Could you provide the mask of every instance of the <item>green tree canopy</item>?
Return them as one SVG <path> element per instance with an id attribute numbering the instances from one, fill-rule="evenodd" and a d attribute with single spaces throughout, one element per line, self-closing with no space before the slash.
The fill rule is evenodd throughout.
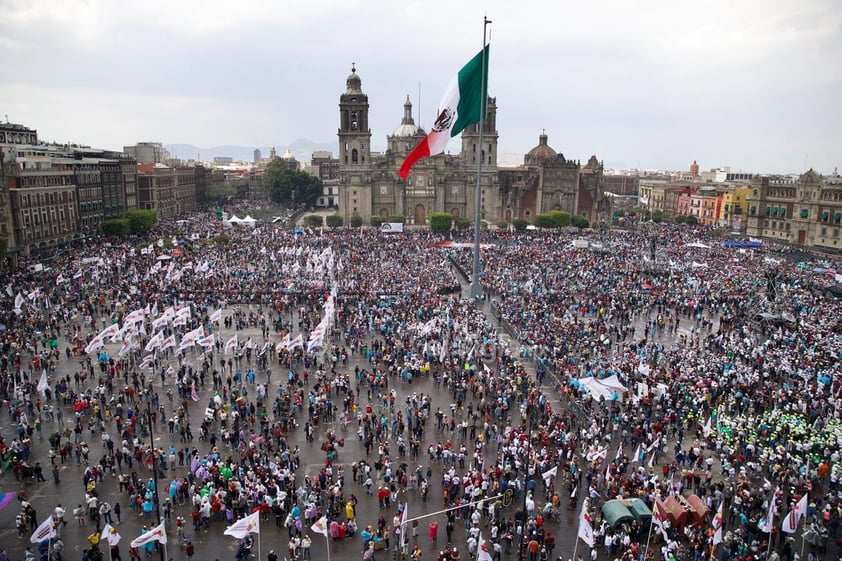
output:
<path id="1" fill-rule="evenodd" d="M 333 214 L 327 216 L 325 220 L 327 226 L 331 228 L 337 228 L 343 226 L 343 218 L 338 214 Z"/>
<path id="2" fill-rule="evenodd" d="M 323 191 L 323 185 L 320 179 L 305 172 L 288 169 L 286 162 L 280 158 L 274 158 L 267 166 L 263 178 L 264 184 L 272 200 L 279 203 L 302 203 L 309 206 L 313 206 Z"/>
<path id="3" fill-rule="evenodd" d="M 304 222 L 308 227 L 312 228 L 319 227 L 323 225 L 323 219 L 321 215 L 314 214 L 308 215 L 304 217 Z"/>
<path id="4" fill-rule="evenodd" d="M 590 224 L 588 219 L 582 215 L 574 215 L 571 219 L 571 224 L 579 229 L 588 228 Z"/>
<path id="5" fill-rule="evenodd" d="M 515 218 L 511 221 L 513 226 L 516 231 L 525 231 L 528 224 L 527 220 L 520 218 Z"/>
<path id="6" fill-rule="evenodd" d="M 450 230 L 453 220 L 453 216 L 449 213 L 440 213 L 437 212 L 429 214 L 429 226 L 431 231 L 436 232 L 446 232 Z"/>
<path id="7" fill-rule="evenodd" d="M 129 229 L 131 234 L 144 233 L 151 229 L 157 221 L 157 212 L 154 210 L 130 210 L 123 215 L 123 218 L 127 219 L 129 223 Z"/>
<path id="8" fill-rule="evenodd" d="M 353 214 L 350 219 L 350 223 L 351 227 L 358 228 L 362 226 L 363 222 L 363 221 L 362 217 L 357 214 Z"/>
<path id="9" fill-rule="evenodd" d="M 118 218 L 103 221 L 101 226 L 103 234 L 107 236 L 123 236 L 129 234 L 130 230 L 130 221 L 126 218 Z"/>

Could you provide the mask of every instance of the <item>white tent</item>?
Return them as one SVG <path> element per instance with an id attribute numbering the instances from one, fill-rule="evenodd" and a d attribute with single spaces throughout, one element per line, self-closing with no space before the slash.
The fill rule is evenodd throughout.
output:
<path id="1" fill-rule="evenodd" d="M 241 223 L 246 224 L 253 226 L 255 225 L 256 221 L 257 220 L 253 218 L 248 215 L 244 218 L 239 220 Z"/>
<path id="2" fill-rule="evenodd" d="M 228 219 L 228 221 L 227 222 L 232 224 L 236 223 L 240 223 L 243 221 L 235 215 L 232 215 L 232 217 Z"/>

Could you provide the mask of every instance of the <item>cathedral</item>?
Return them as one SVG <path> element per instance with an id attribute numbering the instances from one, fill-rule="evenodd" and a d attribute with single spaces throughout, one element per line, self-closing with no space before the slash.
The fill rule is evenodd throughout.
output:
<path id="1" fill-rule="evenodd" d="M 546 134 L 540 134 L 538 145 L 526 154 L 523 165 L 515 167 L 497 167 L 498 133 L 496 127 L 496 98 L 489 97 L 486 119 L 464 129 L 461 135 L 461 151 L 455 155 L 445 153 L 420 160 L 412 169 L 406 181 L 399 179 L 398 171 L 407 154 L 426 136 L 426 132 L 414 124 L 411 101 L 406 97 L 402 121 L 387 139 L 387 148 L 384 154 L 371 155 L 371 132 L 368 122 L 369 103 L 355 68 L 346 80 L 346 91 L 340 96 L 339 159 L 339 213 L 347 225 L 355 214 L 367 222 L 371 216 L 403 216 L 406 224 L 424 225 L 430 212 L 447 212 L 455 218 L 464 217 L 474 219 L 479 157 L 481 161 L 481 218 L 491 224 L 520 217 L 529 221 L 536 215 L 555 210 L 584 215 L 592 222 L 609 220 L 610 200 L 604 194 L 603 165 L 593 155 L 584 167 L 578 161 L 568 160 L 549 146 Z M 480 146 L 480 126 L 483 126 Z"/>

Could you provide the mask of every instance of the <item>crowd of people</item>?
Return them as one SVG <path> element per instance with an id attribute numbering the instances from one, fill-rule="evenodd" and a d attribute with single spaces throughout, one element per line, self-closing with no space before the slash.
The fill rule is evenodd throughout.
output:
<path id="1" fill-rule="evenodd" d="M 227 526 L 255 511 L 286 541 L 290 558 L 309 557 L 320 519 L 329 540 L 360 539 L 365 560 L 396 547 L 405 556 L 449 559 L 529 555 L 530 561 L 571 557 L 556 544 L 556 535 L 580 524 L 581 508 L 593 523 L 595 538 L 588 556 L 633 559 L 655 552 L 666 559 L 697 560 L 715 550 L 726 559 L 770 552 L 794 561 L 800 550 L 779 531 L 781 519 L 807 494 L 808 554 L 825 554 L 839 521 L 839 362 L 842 343 L 838 304 L 822 298 L 820 289 L 834 278 L 794 264 L 770 248 L 741 252 L 723 248 L 700 229 L 664 227 L 651 231 L 483 233 L 492 249 L 482 251 L 484 299 L 463 299 L 457 291 L 471 262 L 468 250 L 441 248 L 440 238 L 427 232 L 384 234 L 367 230 L 294 231 L 271 225 L 244 230 L 198 214 L 186 221 L 158 224 L 143 240 L 114 241 L 54 260 L 46 271 L 23 268 L 5 274 L 0 390 L 15 432 L 0 441 L 0 459 L 18 481 L 19 533 L 22 539 L 41 522 L 34 507 L 63 519 L 65 506 L 34 505 L 26 489 L 60 479 L 60 465 L 79 472 L 79 505 L 67 505 L 84 535 L 87 560 L 102 558 L 105 525 L 119 525 L 129 512 L 151 529 L 159 513 L 179 544 L 193 552 L 207 529 Z M 692 493 L 700 497 L 710 514 L 696 525 L 663 523 L 610 525 L 600 510 L 608 499 L 637 497 L 649 506 Z M 60 524 L 55 538 L 38 543 L 42 557 L 61 559 L 66 530 Z M 405 520 L 436 510 L 445 511 L 426 520 L 427 538 Z M 724 505 L 722 546 L 710 532 L 718 505 Z M 148 442 L 151 433 L 166 434 L 167 446 Z M 773 532 L 762 531 L 772 501 Z M 243 541 L 237 556 L 253 554 L 253 544 Z M 154 545 L 127 549 L 132 560 Z M 112 561 L 127 547 L 108 545 Z M 598 383 L 617 379 L 607 394 Z"/>

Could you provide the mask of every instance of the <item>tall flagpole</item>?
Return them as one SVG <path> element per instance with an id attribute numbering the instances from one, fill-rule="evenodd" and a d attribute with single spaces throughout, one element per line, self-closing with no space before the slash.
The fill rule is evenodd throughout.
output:
<path id="1" fill-rule="evenodd" d="M 326 541 L 327 561 L 330 561 L 330 541 L 327 529 L 327 525 L 325 528 L 325 534 L 324 534 Z"/>
<path id="2" fill-rule="evenodd" d="M 483 21 L 483 30 L 481 78 L 481 90 L 482 94 L 479 126 L 479 142 L 476 191 L 475 196 L 475 214 L 474 237 L 472 279 L 470 290 L 470 298 L 480 297 L 482 290 L 480 279 L 480 249 L 482 189 L 481 184 L 482 162 L 484 158 L 483 147 L 483 134 L 484 122 L 487 117 L 486 65 L 489 63 L 486 59 L 486 27 L 492 22 L 484 16 Z"/>

